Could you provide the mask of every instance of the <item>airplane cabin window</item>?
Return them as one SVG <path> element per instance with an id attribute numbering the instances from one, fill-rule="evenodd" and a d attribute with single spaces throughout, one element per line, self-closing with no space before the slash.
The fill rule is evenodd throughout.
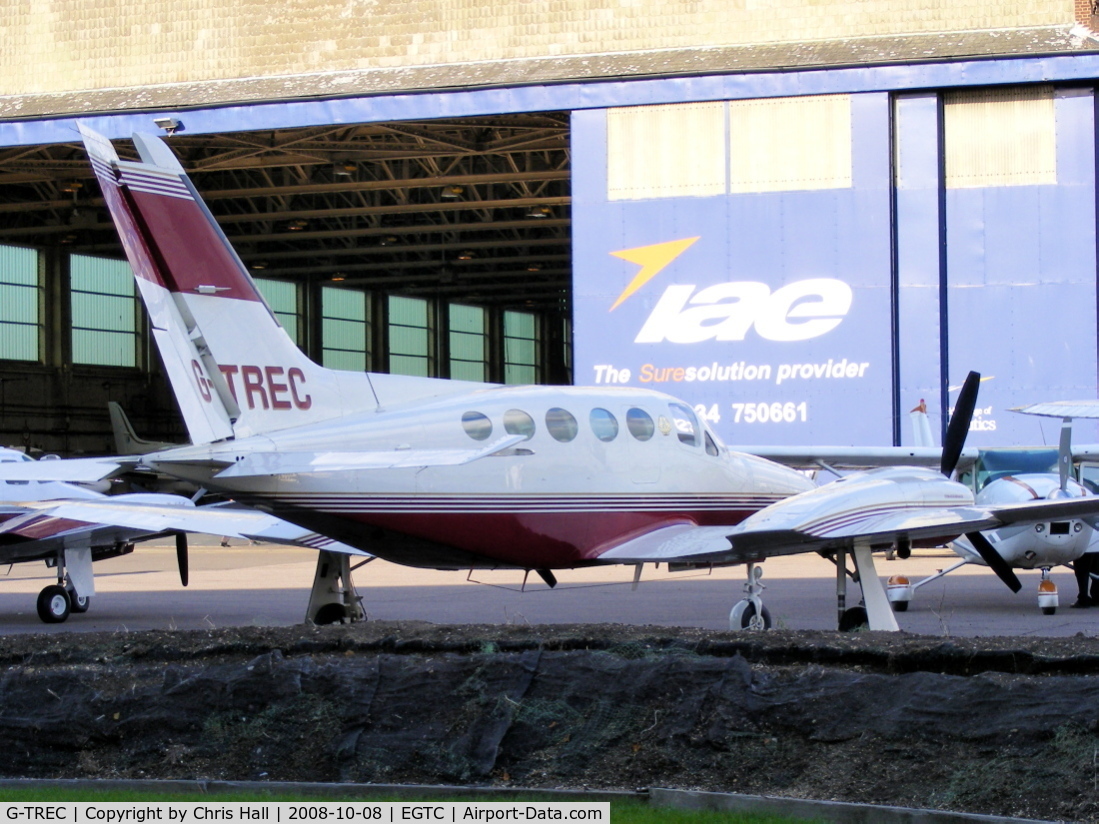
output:
<path id="1" fill-rule="evenodd" d="M 648 413 L 641 409 L 637 408 L 630 408 L 627 412 L 626 418 L 628 431 L 639 441 L 648 441 L 653 437 L 655 430 L 653 419 Z"/>
<path id="2" fill-rule="evenodd" d="M 714 440 L 708 432 L 704 433 L 706 454 L 712 456 L 717 456 L 720 454 L 720 450 Z"/>
<path id="3" fill-rule="evenodd" d="M 490 419 L 482 413 L 474 411 L 468 411 L 462 415 L 462 425 L 465 431 L 472 439 L 480 441 L 486 440 L 491 436 L 493 427 Z"/>
<path id="4" fill-rule="evenodd" d="M 593 431 L 597 438 L 602 441 L 607 442 L 613 441 L 617 436 L 619 430 L 619 426 L 617 420 L 612 413 L 605 409 L 599 408 L 594 408 L 590 414 L 590 423 Z"/>
<path id="5" fill-rule="evenodd" d="M 694 411 L 684 405 L 672 402 L 669 407 L 678 437 L 681 442 L 690 446 L 700 446 L 699 434 L 700 430 Z"/>
<path id="6" fill-rule="evenodd" d="M 561 408 L 552 408 L 547 411 L 545 418 L 547 429 L 554 439 L 563 443 L 572 441 L 578 435 L 578 423 L 574 416 L 566 410 Z"/>
<path id="7" fill-rule="evenodd" d="M 1099 466 L 1092 464 L 1082 464 L 1079 468 L 1079 481 L 1093 493 L 1099 494 Z"/>
<path id="8" fill-rule="evenodd" d="M 510 409 L 504 415 L 504 426 L 506 433 L 514 435 L 523 435 L 529 440 L 535 433 L 535 424 L 533 418 L 527 413 L 521 410 L 515 409 Z"/>

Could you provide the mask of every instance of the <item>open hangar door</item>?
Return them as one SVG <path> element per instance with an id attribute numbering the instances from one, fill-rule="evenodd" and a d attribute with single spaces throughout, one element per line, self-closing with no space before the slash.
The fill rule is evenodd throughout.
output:
<path id="1" fill-rule="evenodd" d="M 486 381 L 570 382 L 571 245 L 569 113 L 551 112 L 190 135 L 183 126 L 166 137 L 213 213 L 283 321 L 310 357 L 340 367 L 476 378 L 480 350 Z M 0 246 L 33 249 L 40 254 L 38 354 L 19 363 L 0 351 L 1 385 L 31 382 L 36 389 L 8 387 L 0 414 L 0 434 L 6 442 L 60 451 L 96 450 L 109 436 L 106 401 L 120 401 L 150 437 L 177 436 L 174 408 L 160 378 L 156 356 L 140 340 L 133 369 L 74 362 L 74 312 L 70 288 L 70 261 L 81 256 L 122 259 L 122 251 L 79 140 L 69 143 L 0 149 Z M 422 306 L 428 352 L 402 353 L 390 325 L 413 324 Z M 504 327 L 510 318 L 535 318 L 536 339 L 516 346 L 532 364 L 516 364 L 508 350 L 514 333 Z M 451 306 L 479 309 L 482 341 L 469 337 L 468 317 L 456 315 Z M 73 433 L 61 440 L 47 435 L 64 414 Z M 348 351 L 348 332 L 362 335 L 363 352 Z M 136 157 L 131 143 L 114 141 L 121 157 Z M 361 305 L 348 312 L 330 307 L 340 303 Z M 342 289 L 349 302 L 332 299 Z M 411 307 L 411 319 L 396 316 Z"/>

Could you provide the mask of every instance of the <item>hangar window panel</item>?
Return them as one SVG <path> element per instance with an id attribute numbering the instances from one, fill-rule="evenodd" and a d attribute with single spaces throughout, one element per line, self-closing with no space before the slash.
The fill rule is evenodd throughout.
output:
<path id="1" fill-rule="evenodd" d="M 506 384 L 534 384 L 539 382 L 538 358 L 539 338 L 538 319 L 534 314 L 516 311 L 504 311 L 504 378 Z"/>
<path id="2" fill-rule="evenodd" d="M 70 258 L 70 286 L 72 329 L 72 358 L 74 363 L 81 364 L 132 367 L 136 366 L 137 346 L 138 311 L 133 274 L 129 264 L 123 261 L 73 254 Z"/>
<path id="3" fill-rule="evenodd" d="M 0 360 L 40 361 L 41 321 L 41 286 L 39 272 L 39 254 L 36 250 L 0 245 Z"/>
<path id="4" fill-rule="evenodd" d="M 350 371 L 365 371 L 369 365 L 370 318 L 368 296 L 362 291 L 324 286 L 321 291 L 322 363 L 329 368 Z"/>
<path id="5" fill-rule="evenodd" d="M 851 103 L 849 95 L 825 95 L 819 96 L 731 101 L 729 105 L 729 148 L 730 192 L 737 193 L 812 190 L 850 188 L 852 184 L 852 156 Z"/>
<path id="6" fill-rule="evenodd" d="M 450 304 L 449 309 L 449 335 L 450 377 L 454 379 L 484 382 L 486 378 L 487 366 L 487 341 L 484 308 L 455 304 Z"/>
<path id="7" fill-rule="evenodd" d="M 298 286 L 292 282 L 261 278 L 254 278 L 255 284 L 275 315 L 290 337 L 296 343 L 300 343 L 298 335 L 300 326 L 299 313 Z"/>
<path id="8" fill-rule="evenodd" d="M 657 198 L 722 195 L 726 190 L 724 103 L 719 103 L 680 104 L 609 109 L 607 113 L 607 197 L 611 201 Z"/>
<path id="9" fill-rule="evenodd" d="M 1027 185 L 1051 185 L 1057 182 L 1056 151 L 1056 132 L 1053 89 L 1050 85 L 1040 87 L 976 90 L 944 94 L 945 175 L 947 188 L 968 188 Z"/>
<path id="10" fill-rule="evenodd" d="M 433 337 L 429 319 L 430 315 L 428 301 L 423 299 L 389 296 L 389 369 L 391 373 L 426 377 L 431 376 L 433 367 L 432 346 Z"/>

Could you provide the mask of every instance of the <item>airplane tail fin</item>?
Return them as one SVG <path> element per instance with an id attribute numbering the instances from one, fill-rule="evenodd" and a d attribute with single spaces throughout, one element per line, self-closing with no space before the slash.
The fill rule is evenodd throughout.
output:
<path id="1" fill-rule="evenodd" d="M 436 379 L 343 372 L 326 369 L 309 360 L 281 326 L 172 151 L 159 137 L 137 134 L 132 137 L 142 162 L 121 161 L 108 140 L 82 125 L 80 131 L 152 321 L 153 333 L 194 444 L 272 431 L 396 403 L 449 394 L 461 387 Z"/>
<path id="2" fill-rule="evenodd" d="M 168 287 L 167 263 L 153 241 L 134 196 L 153 191 L 173 192 L 173 198 L 183 195 L 183 187 L 168 174 L 134 174 L 134 164 L 121 161 L 108 139 L 82 126 L 80 130 L 103 195 L 116 226 L 148 312 L 152 331 L 192 442 L 199 444 L 233 437 L 233 416 L 237 411 L 228 393 L 212 392 L 218 372 L 200 336 L 192 337 L 196 325 L 186 323 Z"/>
<path id="3" fill-rule="evenodd" d="M 121 455 L 139 455 L 171 448 L 178 445 L 144 439 L 137 435 L 121 405 L 113 401 L 109 401 L 108 407 L 115 444 L 115 453 Z"/>
<path id="4" fill-rule="evenodd" d="M 935 445 L 928 416 L 926 403 L 922 398 L 919 404 L 909 412 L 913 428 L 914 445 L 920 447 L 934 447 Z"/>

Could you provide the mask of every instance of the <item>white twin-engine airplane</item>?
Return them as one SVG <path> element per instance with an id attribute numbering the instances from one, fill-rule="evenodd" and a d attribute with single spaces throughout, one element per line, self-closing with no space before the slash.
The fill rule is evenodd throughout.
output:
<path id="1" fill-rule="evenodd" d="M 872 550 L 942 543 L 961 534 L 980 537 L 978 531 L 1099 511 L 1096 498 L 977 507 L 971 490 L 947 478 L 957 461 L 976 397 L 976 375 L 970 377 L 953 419 L 940 470 L 883 467 L 816 489 L 805 476 L 780 464 L 728 450 L 686 404 L 664 394 L 635 388 L 517 387 L 323 369 L 306 358 L 281 328 L 168 146 L 155 136 L 134 135 L 141 162 L 121 161 L 107 139 L 82 128 L 91 161 L 149 312 L 151 327 L 194 445 L 155 452 L 140 459 L 143 466 L 202 486 L 398 564 L 446 569 L 509 568 L 536 572 L 552 587 L 555 570 L 598 564 L 653 564 L 697 566 L 747 564 L 746 596 L 730 613 L 732 627 L 767 627 L 757 563 L 773 555 L 819 551 L 836 561 L 839 615 L 848 625 L 865 617 L 872 629 L 898 629 L 884 588 L 875 571 Z M 316 621 L 362 617 L 346 556 L 321 552 L 308 617 Z M 846 554 L 852 553 L 866 606 L 845 611 Z M 124 462 L 79 460 L 72 469 L 90 480 L 118 471 Z"/>

